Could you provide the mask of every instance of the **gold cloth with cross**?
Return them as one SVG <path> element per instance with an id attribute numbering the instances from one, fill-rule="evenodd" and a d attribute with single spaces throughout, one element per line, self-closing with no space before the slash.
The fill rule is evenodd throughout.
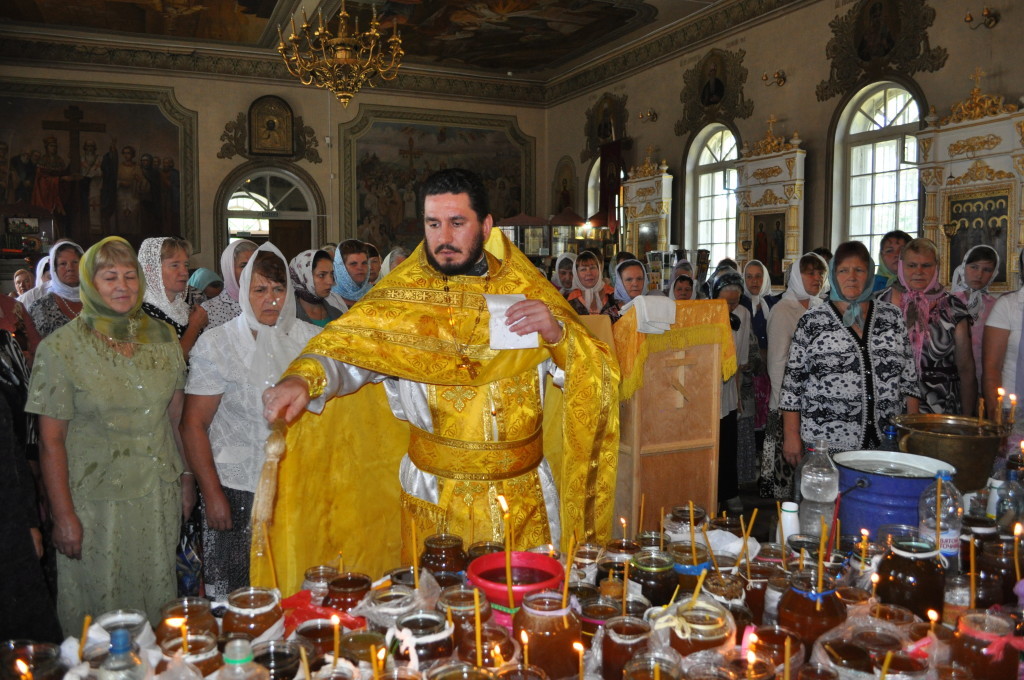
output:
<path id="1" fill-rule="evenodd" d="M 470 541 L 502 539 L 503 527 L 495 496 L 503 493 L 510 504 L 515 549 L 525 549 L 551 540 L 537 466 L 544 454 L 559 490 L 562 550 L 575 533 L 577 540 L 603 543 L 610 538 L 618 450 L 618 365 L 612 350 L 589 334 L 567 302 L 497 228 L 484 243 L 489 265 L 488 277 L 442 276 L 427 263 L 422 244 L 358 303 L 311 341 L 304 351 L 426 386 L 433 432 L 418 430 L 392 416 L 381 385 L 369 385 L 352 394 L 328 400 L 322 414 L 305 413 L 289 429 L 270 534 L 280 588 L 298 588 L 305 567 L 337 561 L 337 551 L 344 551 L 346 566 L 375 575 L 411 560 L 411 523 L 416 522 L 421 547 L 424 537 L 443 528 Z M 559 343 L 531 349 L 494 350 L 489 347 L 488 316 L 484 294 L 519 294 L 545 302 L 565 331 Z M 438 476 L 438 505 L 402 493 L 397 476 L 399 462 L 406 451 L 417 466 Z M 284 375 L 301 375 L 314 389 L 325 381 L 322 364 L 308 357 L 295 360 Z M 543 404 L 540 365 L 548 359 L 566 372 L 562 388 L 548 390 Z M 268 556 L 252 554 L 252 583 L 270 584 Z"/>

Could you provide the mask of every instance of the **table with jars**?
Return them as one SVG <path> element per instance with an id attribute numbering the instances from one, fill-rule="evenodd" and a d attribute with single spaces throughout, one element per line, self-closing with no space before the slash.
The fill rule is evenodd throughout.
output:
<path id="1" fill-rule="evenodd" d="M 550 544 L 506 557 L 501 543 L 465 545 L 461 537 L 442 533 L 427 537 L 418 551 L 418 570 L 402 564 L 378 579 L 334 565 L 310 565 L 301 591 L 283 600 L 277 591 L 252 587 L 235 591 L 222 604 L 191 596 L 166 603 L 160 621 L 148 622 L 142 612 L 119 610 L 97 615 L 82 644 L 53 645 L 17 639 L 0 644 L 0 678 L 57 680 L 74 668 L 76 677 L 98 677 L 113 629 L 128 628 L 139 653 L 158 674 L 173 666 L 171 678 L 211 676 L 222 666 L 224 646 L 238 637 L 252 642 L 252 658 L 276 680 L 311 677 L 342 680 L 557 680 L 576 677 L 599 680 L 851 680 L 895 676 L 900 680 L 1014 680 L 1018 673 L 1024 621 L 1014 590 L 1020 570 L 1018 539 L 984 518 L 965 517 L 959 574 L 948 569 L 935 547 L 934 538 L 908 526 L 882 526 L 871 536 L 786 537 L 786 544 L 750 541 L 745 517 L 709 517 L 701 508 L 681 506 L 666 514 L 657 528 L 599 545 L 579 544 L 566 556 Z"/>

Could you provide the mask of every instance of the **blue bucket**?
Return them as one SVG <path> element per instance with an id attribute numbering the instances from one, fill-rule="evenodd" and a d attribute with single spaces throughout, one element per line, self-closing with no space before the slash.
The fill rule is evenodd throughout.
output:
<path id="1" fill-rule="evenodd" d="M 839 486 L 842 496 L 839 516 L 845 533 L 853 535 L 866 528 L 874 538 L 877 528 L 885 524 L 903 524 L 917 527 L 919 522 L 918 507 L 920 496 L 934 479 L 936 472 L 943 469 L 954 471 L 949 463 L 928 457 L 904 453 L 881 451 L 850 451 L 834 455 L 834 460 L 839 472 Z"/>

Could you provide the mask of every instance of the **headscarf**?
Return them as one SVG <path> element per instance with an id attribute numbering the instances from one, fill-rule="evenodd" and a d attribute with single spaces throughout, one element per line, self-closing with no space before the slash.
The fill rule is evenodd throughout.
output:
<path id="1" fill-rule="evenodd" d="M 996 273 L 998 272 L 1001 261 L 998 252 L 990 246 L 982 244 L 970 248 L 965 254 L 961 263 L 954 271 L 951 278 L 951 293 L 967 292 L 966 306 L 972 318 L 976 322 L 984 308 L 984 296 L 989 293 L 989 287 L 995 279 L 995 274 L 987 285 L 977 290 L 971 289 L 966 281 L 965 272 L 968 261 L 973 251 L 979 249 L 988 249 L 994 257 Z"/>
<path id="2" fill-rule="evenodd" d="M 337 293 L 345 300 L 356 302 L 360 300 L 373 286 L 368 273 L 365 281 L 361 285 L 357 285 L 348 273 L 344 261 L 341 247 L 335 251 L 334 264 L 335 284 L 331 290 Z"/>
<path id="3" fill-rule="evenodd" d="M 316 295 L 315 290 L 314 265 L 317 255 L 322 253 L 326 258 L 330 259 L 329 254 L 323 250 L 307 250 L 296 255 L 288 265 L 289 277 L 294 287 L 296 295 L 307 302 L 313 304 L 321 304 L 325 302 L 325 298 Z"/>
<path id="4" fill-rule="evenodd" d="M 577 259 L 573 266 L 573 289 L 581 290 L 584 305 L 589 312 L 595 314 L 600 313 L 603 303 L 601 298 L 601 294 L 604 289 L 605 284 L 603 278 L 599 272 L 596 283 L 590 288 L 585 287 L 579 277 L 578 273 L 579 259 Z"/>
<path id="5" fill-rule="evenodd" d="M 744 287 L 743 282 L 743 277 L 734 269 L 727 267 L 722 267 L 717 270 L 715 275 L 711 282 L 712 299 L 716 299 L 720 297 L 720 293 L 727 287 L 733 286 L 742 291 Z"/>
<path id="6" fill-rule="evenodd" d="M 115 241 L 123 243 L 131 249 L 130 244 L 119 236 L 109 236 L 92 246 L 85 253 L 80 264 L 80 288 L 82 304 L 82 310 L 79 316 L 86 325 L 97 332 L 119 342 L 152 343 L 177 342 L 177 335 L 171 326 L 142 312 L 141 308 L 146 290 L 146 281 L 138 261 L 134 262 L 139 278 L 139 294 L 133 307 L 126 313 L 119 313 L 108 307 L 95 287 L 94 280 L 96 273 L 96 257 L 102 246 L 109 242 Z"/>
<path id="7" fill-rule="evenodd" d="M 631 254 L 624 252 L 619 252 L 613 255 L 609 263 L 609 277 L 611 284 L 613 287 L 617 285 L 617 273 L 619 265 L 623 262 L 627 261 L 627 259 L 635 259 Z M 626 255 L 630 255 L 630 257 L 625 257 Z"/>
<path id="8" fill-rule="evenodd" d="M 676 284 L 681 280 L 690 282 L 691 288 L 691 293 L 694 297 L 689 299 L 695 299 L 695 295 L 696 292 L 694 280 L 691 276 L 685 274 L 681 274 L 676 276 L 672 283 L 669 293 L 670 298 L 674 300 L 679 300 L 680 298 L 675 297 L 675 292 L 674 294 Z"/>
<path id="9" fill-rule="evenodd" d="M 409 251 L 403 247 L 399 246 L 392 249 L 382 261 L 381 268 L 378 277 L 378 282 L 392 270 L 397 265 L 394 260 L 398 257 L 403 256 L 407 259 L 409 255 Z"/>
<path id="10" fill-rule="evenodd" d="M 857 298 L 853 299 L 846 298 L 840 291 L 836 277 L 837 262 L 835 267 L 828 267 L 829 282 L 831 287 L 829 294 L 831 300 L 849 303 L 848 309 L 843 314 L 842 323 L 847 327 L 859 324 L 863 329 L 864 319 L 860 304 L 871 299 L 874 292 L 872 281 L 875 271 L 875 264 L 869 254 L 867 265 L 867 279 L 864 288 Z"/>
<path id="11" fill-rule="evenodd" d="M 168 300 L 162 277 L 162 267 L 161 250 L 162 244 L 168 237 L 145 238 L 140 247 L 138 257 L 146 283 L 144 301 L 156 307 L 180 326 L 184 326 L 188 324 L 190 309 L 185 297 L 187 290 L 175 295 L 174 300 Z"/>
<path id="12" fill-rule="evenodd" d="M 223 279 L 215 272 L 207 268 L 198 268 L 190 277 L 188 281 L 188 285 L 202 292 L 210 285 L 218 282 L 223 284 Z"/>
<path id="13" fill-rule="evenodd" d="M 49 284 L 49 291 L 54 294 L 64 299 L 76 302 L 80 300 L 79 293 L 79 286 L 69 286 L 60 281 L 57 273 L 56 266 L 57 258 L 56 254 L 59 249 L 69 246 L 73 247 L 81 257 L 84 251 L 81 246 L 68 240 L 64 240 L 56 243 L 50 249 L 49 257 L 51 264 L 51 278 Z"/>
<path id="14" fill-rule="evenodd" d="M 897 274 L 891 271 L 881 257 L 877 266 L 877 275 L 885 277 L 887 281 L 885 286 L 888 286 L 895 282 L 897 278 Z"/>
<path id="15" fill-rule="evenodd" d="M 293 284 L 288 276 L 285 281 L 286 290 L 281 302 L 281 311 L 274 326 L 263 325 L 258 319 L 251 305 L 249 293 L 256 256 L 261 252 L 272 252 L 286 265 L 286 261 L 280 250 L 267 241 L 260 246 L 242 271 L 239 282 L 240 291 L 239 300 L 244 321 L 248 329 L 256 333 L 256 348 L 249 358 L 247 378 L 256 385 L 269 387 L 275 384 L 290 362 L 297 357 L 306 341 L 293 331 L 297 330 L 296 305 Z"/>
<path id="16" fill-rule="evenodd" d="M 229 243 L 220 256 L 220 267 L 224 283 L 224 292 L 232 299 L 238 301 L 239 297 L 239 284 L 234 274 L 235 249 L 245 242 L 252 246 L 254 251 L 256 248 L 256 244 L 245 239 L 239 239 Z"/>
<path id="17" fill-rule="evenodd" d="M 561 264 L 565 261 L 569 261 L 570 263 L 569 269 L 574 271 L 574 265 L 577 258 L 577 254 L 569 252 L 566 252 L 559 255 L 556 260 L 550 279 L 555 288 L 564 294 L 568 291 L 563 288 L 559 278 L 558 272 Z"/>
<path id="18" fill-rule="evenodd" d="M 50 261 L 50 255 L 48 254 L 38 261 L 35 268 L 35 274 L 34 287 L 40 287 L 49 283 L 43 280 L 43 275 L 47 266 Z"/>
<path id="19" fill-rule="evenodd" d="M 928 343 L 930 337 L 929 318 L 933 302 L 941 306 L 946 302 L 945 288 L 939 281 L 939 267 L 937 262 L 931 279 L 923 291 L 913 291 L 906 283 L 902 255 L 897 268 L 897 283 L 892 285 L 900 292 L 900 307 L 906 321 L 908 336 L 914 355 L 918 374 L 921 375 L 921 364 L 924 345 Z"/>
<path id="20" fill-rule="evenodd" d="M 813 256 L 819 259 L 824 267 L 824 275 L 823 279 L 826 284 L 830 281 L 830 268 L 823 258 L 818 254 L 811 251 L 803 255 L 790 266 L 787 282 L 788 282 L 787 288 L 783 295 L 783 299 L 791 299 L 799 302 L 800 301 L 809 300 L 809 308 L 815 307 L 821 304 L 824 300 L 818 295 L 810 295 L 804 287 L 802 279 L 802 274 L 800 266 L 800 262 L 804 257 Z M 823 287 L 822 293 L 826 289 Z"/>
<path id="21" fill-rule="evenodd" d="M 616 275 L 615 280 L 614 294 L 616 299 L 624 303 L 628 302 L 632 299 L 626 291 L 621 276 L 621 271 L 628 266 L 640 266 L 643 272 L 644 281 L 642 289 L 638 296 L 643 295 L 647 292 L 649 285 L 649 281 L 646 268 L 643 263 L 635 259 L 627 259 L 617 264 L 615 268 Z"/>
<path id="22" fill-rule="evenodd" d="M 773 293 L 772 288 L 772 284 L 769 271 L 763 263 L 756 259 L 747 262 L 743 269 L 743 293 L 751 300 L 751 308 L 755 316 L 758 308 L 762 311 L 764 317 L 766 320 L 770 312 L 770 307 L 765 298 Z M 763 273 L 763 280 L 759 294 L 752 294 L 745 282 L 745 277 L 748 267 L 757 266 L 761 268 Z"/>

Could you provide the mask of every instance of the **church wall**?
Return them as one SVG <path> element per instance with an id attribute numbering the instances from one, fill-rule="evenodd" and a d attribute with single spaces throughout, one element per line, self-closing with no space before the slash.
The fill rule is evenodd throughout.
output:
<path id="1" fill-rule="evenodd" d="M 239 112 L 247 113 L 252 100 L 267 94 L 280 96 L 288 102 L 296 117 L 301 116 L 305 124 L 314 128 L 319 142 L 318 150 L 323 162 L 318 164 L 300 161 L 296 164 L 312 176 L 328 205 L 326 232 L 327 241 L 335 241 L 352 235 L 339 221 L 343 177 L 339 164 L 340 142 L 340 125 L 357 118 L 361 106 L 382 104 L 423 110 L 427 112 L 452 111 L 500 115 L 514 114 L 523 133 L 536 138 L 538 159 L 543 148 L 545 117 L 542 109 L 511 107 L 420 96 L 401 96 L 382 88 L 361 91 L 346 110 L 329 92 L 306 86 L 204 77 L 176 76 L 84 69 L 25 67 L 16 70 L 5 67 L 3 75 L 43 81 L 73 81 L 77 83 L 101 83 L 116 87 L 156 86 L 173 88 L 175 98 L 183 107 L 197 112 L 198 230 L 201 236 L 191 266 L 215 267 L 217 256 L 214 246 L 216 195 L 221 184 L 232 171 L 247 161 L 243 158 L 224 159 L 216 157 L 222 146 L 220 139 L 226 123 L 234 120 Z M 546 178 L 538 167 L 538 184 L 546 186 Z M 98 134 L 100 149 L 106 148 L 106 135 Z M 329 134 L 333 141 L 329 149 L 324 140 Z M 534 200 L 547 195 L 546 191 Z"/>
<path id="2" fill-rule="evenodd" d="M 683 88 L 683 72 L 694 67 L 711 48 L 746 52 L 742 65 L 748 70 L 743 96 L 754 101 L 753 115 L 733 122 L 742 142 L 751 143 L 764 136 L 769 115 L 777 117 L 776 134 L 799 133 L 806 151 L 805 246 L 808 250 L 826 242 L 826 215 L 831 213 L 831 205 L 826 203 L 832 170 L 827 163 L 829 127 L 840 106 L 840 96 L 820 103 L 815 96 L 815 86 L 829 77 L 830 63 L 825 56 L 826 46 L 832 35 L 828 22 L 848 12 L 854 4 L 848 0 L 822 0 L 779 15 L 759 25 L 739 30 L 614 83 L 600 86 L 551 108 L 548 112 L 550 142 L 541 158 L 550 173 L 565 154 L 576 162 L 581 201 L 585 203 L 585 178 L 594 161 L 580 164 L 580 153 L 586 144 L 584 130 L 587 110 L 606 92 L 628 96 L 628 136 L 633 139 L 632 149 L 624 154 L 627 167 L 643 162 L 645 148 L 655 146 L 655 160 L 666 159 L 675 180 L 676 195 L 673 207 L 673 243 L 678 244 L 683 225 L 682 172 L 690 136 L 677 137 L 673 128 L 681 116 L 680 92 Z M 983 91 L 1003 95 L 1012 103 L 1024 94 L 1024 70 L 1017 56 L 1017 30 L 1024 13 L 1019 3 L 1000 3 L 1001 21 L 994 29 L 971 30 L 963 23 L 964 5 L 933 0 L 927 3 L 936 10 L 936 19 L 927 34 L 931 45 L 946 48 L 950 54 L 942 70 L 911 76 L 940 115 L 948 114 L 950 105 L 966 97 L 973 83 L 967 78 L 979 65 L 988 75 L 982 80 Z M 763 87 L 761 74 L 784 70 L 788 82 L 782 87 Z M 657 122 L 639 122 L 638 113 L 653 108 L 658 114 Z M 978 19 L 982 5 L 969 7 Z M 576 210 L 582 214 L 586 207 L 583 203 Z"/>

